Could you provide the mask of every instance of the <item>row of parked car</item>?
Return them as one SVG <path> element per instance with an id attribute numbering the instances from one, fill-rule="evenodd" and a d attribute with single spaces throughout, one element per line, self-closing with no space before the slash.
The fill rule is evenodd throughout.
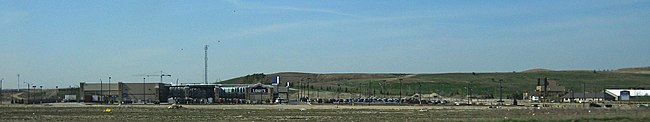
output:
<path id="1" fill-rule="evenodd" d="M 322 98 L 316 99 L 311 99 L 304 97 L 299 99 L 301 102 L 320 103 L 367 103 L 388 104 L 396 104 L 400 103 L 405 104 L 403 103 L 410 104 L 446 104 L 450 102 L 446 100 L 420 100 L 416 98 L 374 98 L 376 97 L 368 98 L 356 98 L 336 99 L 320 99 Z"/>

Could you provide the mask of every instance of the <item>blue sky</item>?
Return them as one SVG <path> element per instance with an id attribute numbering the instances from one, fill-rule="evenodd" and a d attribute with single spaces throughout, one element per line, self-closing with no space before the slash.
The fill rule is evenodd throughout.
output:
<path id="1" fill-rule="evenodd" d="M 650 1 L 607 0 L 565 1 L 437 1 L 431 0 L 415 1 L 349 1 L 267 1 L 148 1 L 38 1 L 0 0 L 0 78 L 5 78 L 4 88 L 17 88 L 16 74 L 21 74 L 21 80 L 50 88 L 56 85 L 64 87 L 78 85 L 79 81 L 98 82 L 112 75 L 113 81 L 140 82 L 141 78 L 132 75 L 143 74 L 158 74 L 161 70 L 173 76 L 165 81 L 202 82 L 203 72 L 203 45 L 210 45 L 209 56 L 209 81 L 223 80 L 253 73 L 270 73 L 291 71 L 326 73 L 368 72 L 375 73 L 422 73 L 520 71 L 533 68 L 561 69 L 612 69 L 650 65 Z M 160 78 L 151 77 L 147 82 L 158 82 Z"/>

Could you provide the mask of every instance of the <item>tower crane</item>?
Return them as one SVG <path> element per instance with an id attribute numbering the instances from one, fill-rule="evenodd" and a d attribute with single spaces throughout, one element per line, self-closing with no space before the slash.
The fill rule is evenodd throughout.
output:
<path id="1" fill-rule="evenodd" d="M 151 74 L 137 75 L 132 75 L 135 76 L 142 76 L 147 77 L 156 76 L 160 76 L 160 83 L 163 83 L 163 77 L 171 77 L 171 76 L 170 74 L 166 74 L 162 71 L 160 71 L 160 74 Z"/>

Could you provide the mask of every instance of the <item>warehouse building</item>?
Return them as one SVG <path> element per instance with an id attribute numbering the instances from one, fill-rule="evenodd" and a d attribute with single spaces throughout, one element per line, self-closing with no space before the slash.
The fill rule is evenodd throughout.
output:
<path id="1" fill-rule="evenodd" d="M 188 104 L 201 104 L 224 103 L 271 103 L 279 98 L 288 99 L 288 88 L 283 86 L 271 85 L 265 85 L 260 83 L 254 84 L 173 84 L 151 83 L 122 83 L 122 82 L 107 84 L 109 83 L 89 83 L 81 82 L 80 85 L 79 100 L 83 102 L 116 103 L 159 103 L 164 102 Z"/>
<path id="2" fill-rule="evenodd" d="M 88 102 L 102 102 L 106 103 L 110 102 L 115 103 L 115 102 L 122 103 L 130 103 L 134 102 L 143 103 L 154 103 L 167 102 L 167 96 L 169 96 L 169 88 L 167 84 L 157 83 L 122 83 L 122 82 L 107 84 L 109 83 L 89 83 L 81 82 L 80 84 L 79 101 Z"/>

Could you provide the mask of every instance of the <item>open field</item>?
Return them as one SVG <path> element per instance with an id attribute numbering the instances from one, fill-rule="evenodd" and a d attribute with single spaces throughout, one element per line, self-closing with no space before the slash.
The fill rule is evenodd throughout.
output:
<path id="1" fill-rule="evenodd" d="M 536 120 L 547 121 L 570 121 L 577 120 L 600 121 L 645 121 L 650 120 L 650 111 L 646 109 L 633 108 L 629 109 L 558 109 L 523 107 L 490 108 L 473 106 L 354 106 L 346 105 L 342 106 L 330 105 L 186 105 L 181 109 L 167 109 L 165 105 L 132 105 L 114 106 L 69 104 L 55 105 L 50 106 L 36 105 L 0 105 L 0 120 L 5 121 L 314 121 L 430 121 L 532 121 Z M 112 109 L 111 113 L 102 112 L 107 107 Z"/>

